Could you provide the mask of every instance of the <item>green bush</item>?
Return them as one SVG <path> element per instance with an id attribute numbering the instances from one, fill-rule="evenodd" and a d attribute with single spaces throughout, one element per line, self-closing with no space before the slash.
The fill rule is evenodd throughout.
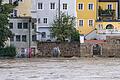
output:
<path id="1" fill-rule="evenodd" d="M 16 55 L 16 48 L 12 46 L 9 47 L 1 48 L 0 49 L 0 57 L 15 57 Z"/>

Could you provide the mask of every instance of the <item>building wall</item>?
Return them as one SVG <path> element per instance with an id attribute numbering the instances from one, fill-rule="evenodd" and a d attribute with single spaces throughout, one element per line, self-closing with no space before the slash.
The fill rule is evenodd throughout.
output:
<path id="1" fill-rule="evenodd" d="M 31 10 L 32 14 L 32 18 L 36 18 L 38 20 L 38 19 L 40 19 L 40 23 L 38 23 L 38 21 L 37 21 L 36 26 L 37 24 L 37 32 L 39 32 L 37 36 L 37 39 L 40 40 L 46 40 L 50 39 L 50 28 L 53 22 L 53 20 L 55 20 L 58 16 L 58 2 L 59 0 L 49 0 L 50 1 L 46 0 L 32 0 L 32 4 L 33 2 L 32 7 L 32 12 Z M 61 8 L 60 8 L 62 12 L 66 13 L 67 14 L 72 16 L 76 16 L 75 5 L 75 3 L 76 5 L 75 0 L 60 0 Z M 38 3 L 43 3 L 43 9 L 42 10 L 38 9 Z M 41 38 L 41 34 L 39 34 L 43 32 L 46 32 L 46 38 L 42 39 Z M 67 7 L 68 9 L 67 10 L 63 10 L 63 3 L 67 3 L 68 6 Z M 55 3 L 55 9 L 50 9 L 50 3 Z M 43 23 L 43 19 L 46 18 L 48 19 L 48 23 L 47 24 Z"/>
<path id="2" fill-rule="evenodd" d="M 25 16 L 31 16 L 31 11 L 32 1 L 30 0 L 22 0 L 22 2 L 19 1 L 19 5 L 14 9 L 18 10 L 18 16 L 24 17 Z"/>
<path id="3" fill-rule="evenodd" d="M 26 16 L 24 17 L 29 16 L 30 17 L 31 16 L 31 12 L 32 0 L 23 0 L 18 2 L 18 6 L 16 6 L 15 10 L 17 10 L 17 16 L 20 17 L 18 16 L 22 17 Z M 3 4 L 8 3 L 9 3 L 9 0 L 3 0 Z M 16 0 L 12 0 L 13 4 Z"/>
<path id="4" fill-rule="evenodd" d="M 77 18 L 77 29 L 79 30 L 80 34 L 86 34 L 90 32 L 94 29 L 95 25 L 96 15 L 96 2 L 97 4 L 96 0 L 88 0 L 90 1 L 82 0 L 77 0 L 76 4 Z M 93 27 L 89 27 L 88 24 L 88 20 L 90 19 L 94 20 L 94 26 Z M 94 5 L 94 10 L 88 10 L 88 5 L 89 3 L 93 3 Z M 84 9 L 83 10 L 79 10 L 78 7 L 79 2 L 80 3 L 83 3 L 84 7 Z M 79 25 L 79 21 L 80 19 L 84 20 L 84 24 L 83 27 L 80 27 Z"/>
<path id="5" fill-rule="evenodd" d="M 113 5 L 113 9 L 116 10 L 117 6 L 117 2 L 98 2 L 98 6 L 101 6 L 102 9 L 107 9 L 109 7 L 106 5 L 111 4 Z"/>
<path id="6" fill-rule="evenodd" d="M 112 4 L 112 9 L 115 10 L 116 14 L 116 18 L 118 19 L 118 2 L 98 2 L 98 6 L 102 6 L 101 7 L 103 10 L 108 9 L 108 4 Z"/>
<path id="7" fill-rule="evenodd" d="M 14 41 L 10 41 L 10 44 L 16 47 L 18 52 L 19 54 L 22 48 L 27 49 L 29 48 L 29 24 L 32 24 L 30 23 L 29 23 L 29 19 L 27 18 L 10 18 L 10 19 L 9 23 L 13 23 L 13 29 L 10 29 L 14 35 Z M 31 25 L 30 30 L 31 28 L 30 32 L 31 36 L 30 35 L 31 44 L 31 48 L 36 48 L 37 46 L 35 41 L 32 41 L 32 35 L 33 35 L 37 34 L 34 32 L 34 28 L 33 30 Z M 22 35 L 26 35 L 27 37 L 27 41 L 23 42 L 25 41 L 22 41 Z M 27 29 L 23 29 L 23 23 L 28 23 L 28 28 Z M 20 41 L 16 41 L 16 35 L 20 35 L 21 36 L 21 40 Z M 18 29 L 18 23 L 22 23 L 22 29 Z"/>
<path id="8" fill-rule="evenodd" d="M 116 29 L 120 30 L 120 22 L 97 22 L 96 25 L 97 30 L 99 27 L 99 25 L 102 25 L 102 29 L 105 30 L 106 30 L 106 26 L 110 24 L 111 24 L 115 27 L 113 28 Z"/>

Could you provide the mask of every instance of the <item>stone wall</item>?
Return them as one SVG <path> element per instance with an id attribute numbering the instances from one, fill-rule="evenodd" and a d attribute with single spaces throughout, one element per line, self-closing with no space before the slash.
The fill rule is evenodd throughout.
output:
<path id="1" fill-rule="evenodd" d="M 40 57 L 51 57 L 51 55 L 52 57 L 51 52 L 54 47 L 59 47 L 60 49 L 61 55 L 59 56 L 64 57 L 70 57 L 75 56 L 80 57 L 80 47 L 79 43 L 51 43 L 47 42 L 49 43 L 45 42 L 42 42 L 38 43 L 38 52 L 37 56 Z"/>
<path id="2" fill-rule="evenodd" d="M 95 44 L 87 44 L 73 43 L 44 43 L 40 42 L 42 43 L 38 43 L 38 50 L 37 57 L 51 57 L 51 52 L 54 47 L 59 47 L 61 52 L 61 55 L 59 56 L 64 57 L 74 57 L 72 56 L 81 57 L 92 57 L 93 55 L 93 45 Z M 98 56 L 105 57 L 120 57 L 120 45 L 116 44 L 112 44 L 102 43 L 103 44 L 98 44 L 101 48 L 101 55 Z"/>

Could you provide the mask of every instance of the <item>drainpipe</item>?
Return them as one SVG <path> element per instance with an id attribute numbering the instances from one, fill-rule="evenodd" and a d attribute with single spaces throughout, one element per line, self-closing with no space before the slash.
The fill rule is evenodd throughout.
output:
<path id="1" fill-rule="evenodd" d="M 60 26 L 60 0 L 58 2 L 58 12 L 59 24 L 59 28 Z"/>
<path id="2" fill-rule="evenodd" d="M 29 56 L 27 57 L 31 58 L 31 18 L 29 18 L 29 40 L 28 44 L 29 50 Z"/>
<path id="3" fill-rule="evenodd" d="M 118 19 L 120 19 L 120 0 L 118 0 Z"/>

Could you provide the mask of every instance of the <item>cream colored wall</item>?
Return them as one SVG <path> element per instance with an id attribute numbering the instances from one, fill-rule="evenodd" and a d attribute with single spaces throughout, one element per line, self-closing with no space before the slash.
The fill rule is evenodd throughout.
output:
<path id="1" fill-rule="evenodd" d="M 23 16 L 28 16 L 26 17 L 31 16 L 31 10 L 32 4 L 32 0 L 23 0 L 23 2 L 19 2 L 19 4 L 16 8 L 17 11 L 18 9 L 18 16 L 25 17 Z"/>

